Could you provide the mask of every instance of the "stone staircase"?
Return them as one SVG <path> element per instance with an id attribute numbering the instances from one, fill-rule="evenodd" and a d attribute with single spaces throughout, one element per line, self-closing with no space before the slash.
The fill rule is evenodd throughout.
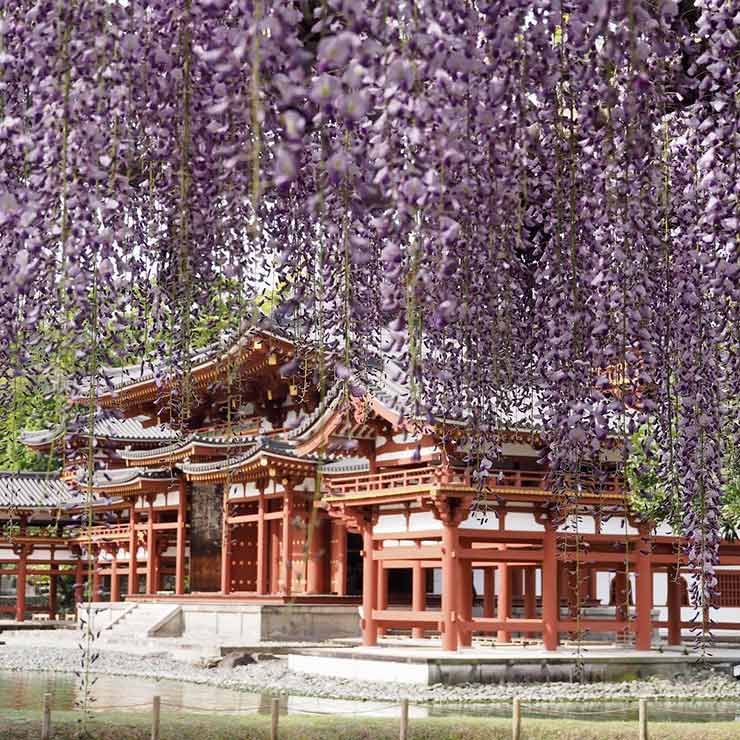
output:
<path id="1" fill-rule="evenodd" d="M 180 605 L 172 604 L 133 603 L 107 625 L 101 625 L 101 638 L 107 642 L 117 642 L 121 640 L 143 640 L 156 637 L 173 637 L 178 635 L 179 623 L 177 617 L 181 609 Z"/>

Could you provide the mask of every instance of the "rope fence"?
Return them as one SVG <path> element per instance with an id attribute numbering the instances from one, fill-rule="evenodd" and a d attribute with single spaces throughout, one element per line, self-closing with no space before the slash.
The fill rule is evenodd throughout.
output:
<path id="1" fill-rule="evenodd" d="M 524 703 L 516 696 L 511 703 L 511 740 L 523 740 L 522 727 L 525 719 L 590 719 L 603 716 L 604 721 L 631 721 L 635 711 L 634 707 L 606 707 L 602 709 L 559 709 L 532 702 Z M 349 715 L 359 716 L 391 712 L 399 714 L 399 740 L 409 740 L 409 699 L 401 699 L 400 705 L 386 702 L 347 710 L 323 711 L 294 707 L 288 712 L 286 693 L 278 697 L 271 698 L 269 704 L 270 726 L 270 740 L 280 740 L 279 728 L 281 709 L 283 714 L 321 716 L 327 717 Z M 267 714 L 264 704 L 257 707 L 244 708 L 201 706 L 163 701 L 160 696 L 154 696 L 151 702 L 103 706 L 92 703 L 88 708 L 93 711 L 147 708 L 151 709 L 151 740 L 160 740 L 161 707 L 179 711 L 230 713 L 248 715 Z M 648 699 L 640 698 L 637 702 L 637 731 L 634 737 L 644 740 L 648 740 Z M 52 693 L 45 693 L 43 701 L 41 740 L 52 740 Z M 688 708 L 675 708 L 654 700 L 653 706 L 659 706 L 661 715 L 671 715 L 702 718 L 708 716 L 706 711 Z M 501 715 L 489 715 L 501 719 Z"/>

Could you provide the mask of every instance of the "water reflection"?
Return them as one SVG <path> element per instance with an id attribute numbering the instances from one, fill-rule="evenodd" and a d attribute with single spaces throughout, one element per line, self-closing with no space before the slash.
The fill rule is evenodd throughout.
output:
<path id="1" fill-rule="evenodd" d="M 270 714 L 272 695 L 248 693 L 206 685 L 132 677 L 96 676 L 91 690 L 93 710 L 125 709 L 145 712 L 151 710 L 152 696 L 159 695 L 165 708 L 189 710 Z M 0 716 L 3 709 L 41 709 L 44 693 L 52 693 L 52 710 L 71 710 L 77 708 L 78 682 L 72 675 L 35 672 L 0 672 Z M 637 702 L 594 702 L 524 703 L 523 716 L 528 717 L 582 719 L 592 721 L 635 721 L 637 717 Z M 281 700 L 281 712 L 292 714 L 319 714 L 399 717 L 399 703 L 344 700 L 311 697 L 283 696 Z M 704 722 L 709 721 L 740 721 L 740 702 L 654 702 L 650 704 L 649 715 L 652 721 Z M 411 704 L 409 713 L 412 718 L 443 716 L 487 716 L 510 717 L 510 703 L 494 704 Z"/>

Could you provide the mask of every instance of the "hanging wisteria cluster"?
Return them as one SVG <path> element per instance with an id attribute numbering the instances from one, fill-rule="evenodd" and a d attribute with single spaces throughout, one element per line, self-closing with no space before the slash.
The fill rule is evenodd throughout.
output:
<path id="1" fill-rule="evenodd" d="M 393 0 L 6 0 L 0 3 L 0 324 L 2 393 L 11 404 L 15 378 L 51 373 L 60 387 L 96 378 L 125 351 L 158 357 L 169 374 L 187 378 L 194 320 L 216 291 L 249 323 L 256 295 L 280 287 L 278 313 L 331 378 L 371 384 L 368 357 L 382 357 L 392 378 L 407 390 L 398 400 L 406 416 L 471 417 L 468 448 L 483 482 L 500 445 L 500 429 L 530 419 L 542 424 L 554 480 L 572 481 L 599 461 L 611 435 L 627 438 L 650 417 L 662 477 L 681 499 L 691 561 L 702 573 L 693 602 L 706 607 L 714 594 L 724 429 L 738 435 L 740 186 L 740 13 L 733 0 Z M 178 413 L 186 418 L 189 390 L 182 382 Z M 134 335 L 141 347 L 123 346 Z"/>

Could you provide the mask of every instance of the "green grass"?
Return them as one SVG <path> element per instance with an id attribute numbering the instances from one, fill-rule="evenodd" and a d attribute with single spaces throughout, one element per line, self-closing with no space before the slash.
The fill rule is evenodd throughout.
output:
<path id="1" fill-rule="evenodd" d="M 266 716 L 166 713 L 162 717 L 161 740 L 270 740 L 270 718 Z M 279 740 L 398 740 L 398 720 L 343 716 L 331 717 L 288 716 L 280 718 Z M 522 740 L 637 740 L 638 728 L 636 722 L 608 722 L 590 723 L 584 721 L 525 719 L 522 725 Z M 410 740 L 509 740 L 511 733 L 511 720 L 496 718 L 451 718 L 410 719 Z M 150 716 L 146 713 L 102 712 L 93 714 L 87 725 L 89 740 L 150 740 Z M 685 724 L 656 722 L 649 725 L 649 740 L 737 740 L 740 736 L 740 723 L 725 722 Z M 0 710 L 0 740 L 37 740 L 40 736 L 40 716 L 39 712 Z M 79 712 L 55 712 L 52 717 L 53 739 L 58 740 L 84 737 L 80 734 Z"/>

